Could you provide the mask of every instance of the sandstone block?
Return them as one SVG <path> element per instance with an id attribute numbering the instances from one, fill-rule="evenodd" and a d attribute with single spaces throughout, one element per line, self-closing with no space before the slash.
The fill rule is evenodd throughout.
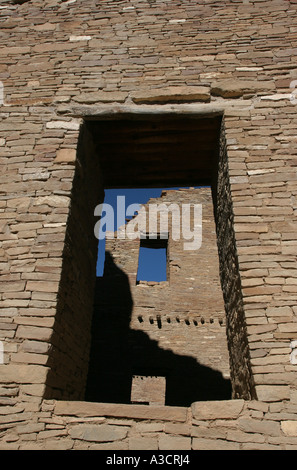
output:
<path id="1" fill-rule="evenodd" d="M 151 433 L 162 432 L 164 427 L 164 425 L 163 423 L 153 422 L 141 422 L 141 421 L 136 423 L 135 428 L 136 433 L 142 434 L 145 433 Z M 179 427 L 184 425 L 178 424 L 178 428 Z"/>
<path id="2" fill-rule="evenodd" d="M 32 316 L 26 316 L 28 317 L 21 316 L 17 316 L 13 319 L 16 324 L 25 325 L 29 325 L 37 327 L 52 327 L 54 324 L 54 318 L 52 317 L 43 317 L 41 311 L 41 315 L 36 317 Z"/>
<path id="3" fill-rule="evenodd" d="M 44 384 L 47 374 L 48 368 L 43 366 L 37 365 L 30 365 L 8 364 L 6 365 L 0 365 L 0 370 L 1 380 L 3 383 L 7 383 L 32 384 Z"/>
<path id="4" fill-rule="evenodd" d="M 272 402 L 279 401 L 286 399 L 289 399 L 290 395 L 288 386 L 276 385 L 257 385 L 256 390 L 257 396 L 260 401 L 268 402 Z"/>
<path id="5" fill-rule="evenodd" d="M 129 449 L 132 450 L 158 450 L 158 439 L 155 437 L 131 437 L 129 440 Z"/>
<path id="6" fill-rule="evenodd" d="M 50 347 L 49 343 L 45 342 L 30 340 L 24 340 L 22 344 L 20 350 L 23 350 L 24 352 L 40 354 L 47 354 L 50 348 Z"/>
<path id="7" fill-rule="evenodd" d="M 51 129 L 55 129 L 74 130 L 78 130 L 80 126 L 80 122 L 76 121 L 51 121 L 46 124 L 46 128 Z"/>
<path id="8" fill-rule="evenodd" d="M 66 429 L 54 429 L 50 430 L 46 430 L 39 432 L 39 433 L 38 437 L 41 439 L 45 439 L 58 437 L 63 436 L 67 436 L 68 433 Z"/>
<path id="9" fill-rule="evenodd" d="M 61 149 L 57 151 L 56 157 L 54 161 L 57 163 L 74 163 L 76 159 L 76 150 L 74 149 Z"/>
<path id="10" fill-rule="evenodd" d="M 254 432 L 251 433 L 247 432 L 243 432 L 239 430 L 232 430 L 227 432 L 227 437 L 228 441 L 232 441 L 240 443 L 249 442 L 265 443 L 265 436 L 261 434 L 258 434 Z"/>
<path id="11" fill-rule="evenodd" d="M 68 401 L 58 401 L 55 405 L 55 413 L 58 415 L 71 415 L 83 417 L 103 416 L 110 417 L 116 417 L 137 419 L 175 421 L 180 422 L 185 422 L 187 418 L 187 413 L 188 409 L 183 407 L 167 406 L 128 405 L 124 404 L 96 403 L 82 402 L 78 401 L 74 402 Z"/>
<path id="12" fill-rule="evenodd" d="M 37 327 L 20 325 L 17 330 L 16 335 L 17 338 L 31 339 L 41 341 L 48 341 L 51 337 L 53 331 L 51 328 L 43 327 Z"/>
<path id="13" fill-rule="evenodd" d="M 297 421 L 289 420 L 285 421 L 282 421 L 281 424 L 281 428 L 283 432 L 286 436 L 297 436 Z"/>
<path id="14" fill-rule="evenodd" d="M 38 354 L 28 353 L 24 353 L 21 352 L 14 354 L 11 360 L 13 362 L 28 364 L 35 364 L 46 365 L 48 359 L 47 356 Z"/>
<path id="15" fill-rule="evenodd" d="M 297 323 L 293 323 L 289 322 L 291 323 L 284 323 L 279 325 L 279 331 L 283 333 L 293 333 L 295 336 L 297 333 Z"/>
<path id="16" fill-rule="evenodd" d="M 22 390 L 28 395 L 39 397 L 42 397 L 44 394 L 45 389 L 45 385 L 43 384 L 23 384 L 22 386 Z"/>
<path id="17" fill-rule="evenodd" d="M 192 447 L 193 450 L 239 450 L 239 443 L 231 442 L 225 441 L 227 440 L 215 439 L 193 438 L 193 442 Z"/>
<path id="18" fill-rule="evenodd" d="M 292 315 L 292 311 L 290 307 L 286 306 L 282 306 L 284 307 L 271 307 L 267 308 L 266 313 L 269 318 L 269 316 L 276 317 L 281 316 L 285 317 L 286 316 L 290 317 Z"/>
<path id="19" fill-rule="evenodd" d="M 116 426 L 104 424 L 95 425 L 79 424 L 80 425 L 73 426 L 70 430 L 70 436 L 74 439 L 78 439 L 87 441 L 104 442 L 115 441 L 124 439 L 127 435 L 129 428 L 122 426 Z"/>
<path id="20" fill-rule="evenodd" d="M 191 434 L 191 426 L 188 424 L 180 424 L 170 423 L 166 423 L 164 429 L 166 433 L 171 434 L 179 435 L 190 436 Z"/>
<path id="21" fill-rule="evenodd" d="M 125 440 L 117 441 L 102 443 L 89 443 L 88 449 L 91 450 L 128 450 L 129 448 L 129 444 L 127 439 Z M 84 441 L 76 441 L 81 443 Z"/>
<path id="22" fill-rule="evenodd" d="M 54 293 L 58 291 L 58 287 L 59 283 L 58 282 L 44 281 L 28 281 L 27 283 L 26 290 L 34 292 L 34 291 L 43 292 L 52 292 Z"/>
<path id="23" fill-rule="evenodd" d="M 73 442 L 71 439 L 58 437 L 60 438 L 55 438 L 47 439 L 45 440 L 44 445 L 45 450 L 71 450 L 73 447 Z"/>
<path id="24" fill-rule="evenodd" d="M 263 434 L 271 436 L 278 436 L 280 432 L 280 426 L 278 422 L 272 421 L 267 420 L 263 421 L 255 419 L 245 418 L 241 418 L 238 420 L 238 424 L 241 431 L 259 434 Z"/>
<path id="25" fill-rule="evenodd" d="M 159 440 L 159 449 L 162 450 L 191 450 L 191 438 L 189 437 L 174 436 L 164 435 L 160 435 Z"/>
<path id="26" fill-rule="evenodd" d="M 71 199 L 65 196 L 58 196 L 54 195 L 52 196 L 45 196 L 37 197 L 34 201 L 34 206 L 37 205 L 47 205 L 51 207 L 60 208 L 66 208 L 68 207 Z"/>
<path id="27" fill-rule="evenodd" d="M 78 95 L 78 96 L 73 97 L 73 101 L 80 103 L 87 104 L 91 104 L 103 102 L 104 103 L 108 103 L 117 102 L 121 103 L 125 102 L 126 99 L 128 95 L 126 92 L 113 92 L 99 91 L 97 92 L 83 93 Z"/>
<path id="28" fill-rule="evenodd" d="M 25 286 L 25 282 L 23 281 L 18 281 L 20 282 L 15 281 L 12 281 L 8 282 L 1 282 L 0 285 L 0 292 L 19 292 L 24 290 Z"/>
<path id="29" fill-rule="evenodd" d="M 37 432 L 43 431 L 45 427 L 45 424 L 43 423 L 29 423 L 29 424 L 17 426 L 17 432 L 20 434 L 36 433 Z"/>
<path id="30" fill-rule="evenodd" d="M 257 93 L 257 91 L 270 90 L 275 88 L 274 82 L 269 81 L 261 82 L 257 81 L 241 80 L 237 80 L 232 79 L 228 80 L 224 80 L 215 82 L 212 84 L 211 91 L 212 94 L 226 98 L 237 98 L 242 96 L 247 93 Z"/>
<path id="31" fill-rule="evenodd" d="M 197 402 L 193 403 L 191 408 L 192 412 L 194 418 L 200 420 L 225 419 L 234 419 L 238 418 L 244 407 L 244 400 L 232 400 L 228 401 L 219 401 L 201 402 Z"/>
<path id="32" fill-rule="evenodd" d="M 210 98 L 209 87 L 198 86 L 196 87 L 171 87 L 147 91 L 140 91 L 134 92 L 132 96 L 132 100 L 136 103 L 147 103 L 151 104 L 156 103 L 184 102 L 189 102 L 200 101 L 204 102 L 209 101 Z"/>

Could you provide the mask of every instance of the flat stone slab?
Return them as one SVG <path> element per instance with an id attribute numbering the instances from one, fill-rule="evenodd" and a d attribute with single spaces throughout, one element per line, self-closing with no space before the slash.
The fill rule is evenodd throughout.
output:
<path id="1" fill-rule="evenodd" d="M 48 367 L 37 365 L 17 364 L 12 363 L 0 365 L 0 374 L 2 383 L 9 383 L 32 384 L 44 384 L 45 382 L 48 370 Z"/>
<path id="2" fill-rule="evenodd" d="M 210 100 L 210 92 L 208 87 L 204 86 L 193 86 L 191 87 L 169 87 L 160 89 L 140 91 L 134 92 L 132 96 L 132 101 L 135 103 L 159 103 L 182 102 L 192 102 L 197 101 L 206 102 Z"/>
<path id="3" fill-rule="evenodd" d="M 290 420 L 286 420 L 281 422 L 281 428 L 285 435 L 288 436 L 297 436 L 297 421 Z"/>
<path id="4" fill-rule="evenodd" d="M 84 93 L 80 94 L 77 96 L 73 97 L 73 101 L 80 103 L 88 104 L 104 102 L 102 103 L 111 103 L 115 102 L 122 103 L 127 99 L 128 94 L 125 92 L 113 92 L 97 91 L 99 92 Z"/>
<path id="5" fill-rule="evenodd" d="M 70 430 L 70 434 L 73 439 L 76 439 L 94 442 L 107 442 L 119 440 L 123 439 L 127 436 L 129 427 L 106 425 L 107 424 L 91 425 L 80 424 L 73 426 Z"/>
<path id="6" fill-rule="evenodd" d="M 192 413 L 194 418 L 200 420 L 223 419 L 237 419 L 241 413 L 244 407 L 244 400 L 238 399 L 240 400 L 229 400 L 201 402 L 196 402 L 191 405 Z"/>
<path id="7" fill-rule="evenodd" d="M 103 416 L 124 418 L 173 421 L 184 422 L 187 420 L 187 416 L 188 408 L 181 407 L 161 406 L 137 405 L 122 404 L 102 403 L 85 402 L 81 401 L 57 401 L 55 405 L 55 409 L 54 411 L 56 415 L 72 415 L 82 417 L 99 417 Z"/>
<path id="8" fill-rule="evenodd" d="M 256 390 L 257 396 L 260 401 L 267 402 L 271 402 L 284 400 L 288 400 L 290 397 L 290 390 L 289 386 L 285 385 L 258 385 L 257 387 L 256 385 Z"/>
<path id="9" fill-rule="evenodd" d="M 275 84 L 270 81 L 266 81 L 262 82 L 258 81 L 242 80 L 228 79 L 224 80 L 218 81 L 212 84 L 211 91 L 212 95 L 220 96 L 224 98 L 237 98 L 242 96 L 247 93 L 255 94 L 256 92 L 266 90 L 270 90 L 275 88 Z"/>
<path id="10" fill-rule="evenodd" d="M 55 163 L 61 163 L 59 162 L 66 163 L 74 163 L 76 159 L 76 149 L 61 149 L 57 151 L 57 152 L 55 160 Z"/>

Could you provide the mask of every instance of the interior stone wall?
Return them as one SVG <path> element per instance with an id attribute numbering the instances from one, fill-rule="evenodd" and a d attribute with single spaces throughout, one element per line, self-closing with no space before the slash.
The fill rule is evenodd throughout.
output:
<path id="1" fill-rule="evenodd" d="M 217 233 L 218 247 L 220 263 L 220 275 L 225 302 L 228 342 L 230 353 L 230 365 L 233 389 L 233 398 L 241 397 L 247 399 L 256 398 L 253 378 L 251 370 L 250 353 L 247 337 L 246 321 L 243 304 L 241 280 L 239 272 L 237 249 L 236 245 L 234 229 L 234 219 L 232 201 L 230 187 L 230 180 L 224 121 L 222 124 L 220 140 L 220 150 L 216 185 L 214 189 L 215 199 L 215 210 Z"/>
<path id="2" fill-rule="evenodd" d="M 189 406 L 193 401 L 231 398 L 230 374 L 226 330 L 226 320 L 223 296 L 220 283 L 218 254 L 211 187 L 174 190 L 163 190 L 161 198 L 151 198 L 139 214 L 113 235 L 113 239 L 106 239 L 106 256 L 105 273 L 97 282 L 93 330 L 93 344 L 90 357 L 90 375 L 88 400 L 131 403 L 132 376 L 136 375 L 166 377 L 166 399 L 164 404 L 175 406 Z M 160 282 L 137 281 L 140 242 L 139 235 L 134 240 L 130 239 L 129 231 L 145 229 L 146 233 L 153 233 L 149 215 L 151 207 L 158 208 L 156 227 L 159 233 L 167 224 L 168 240 L 167 280 Z M 190 242 L 183 237 L 183 209 L 187 205 L 191 205 L 190 229 L 203 238 L 190 250 L 185 249 L 185 243 Z M 202 216 L 198 218 L 196 211 L 194 221 L 194 206 L 201 206 Z M 176 239 L 174 224 L 180 227 L 180 238 Z M 141 228 L 144 215 L 146 222 Z"/>
<path id="3" fill-rule="evenodd" d="M 102 202 L 104 197 L 104 192 L 99 160 L 95 152 L 91 135 L 83 124 L 80 131 L 75 162 L 75 169 L 71 194 L 71 200 L 64 243 L 62 270 L 57 299 L 57 308 L 51 341 L 51 347 L 47 364 L 49 368 L 46 383 L 45 397 L 60 399 L 84 399 L 88 368 L 91 339 L 91 327 L 93 308 L 93 301 L 96 279 L 96 268 L 98 244 L 94 234 L 94 226 L 95 220 L 93 208 Z"/>

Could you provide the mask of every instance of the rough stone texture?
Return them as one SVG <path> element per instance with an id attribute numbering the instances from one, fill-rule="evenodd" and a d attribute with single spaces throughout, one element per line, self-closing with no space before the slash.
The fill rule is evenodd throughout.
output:
<path id="1" fill-rule="evenodd" d="M 240 414 L 244 406 L 243 400 L 232 400 L 230 401 L 216 401 L 212 402 L 210 407 L 209 402 L 200 402 L 193 403 L 192 408 L 192 413 L 194 418 L 198 420 L 201 419 L 228 419 L 237 418 Z"/>
<path id="2" fill-rule="evenodd" d="M 218 171 L 217 192 L 215 198 L 215 206 L 217 225 L 218 251 L 219 251 L 222 287 L 225 302 L 227 327 L 227 333 L 230 352 L 230 370 L 232 378 L 233 395 L 235 399 L 241 397 L 247 399 L 255 397 L 253 380 L 249 358 L 249 349 L 247 340 L 246 323 L 243 305 L 241 282 L 239 271 L 233 218 L 232 199 L 230 188 L 230 174 L 226 144 L 226 140 L 223 127 L 221 135 L 220 152 L 218 167 Z"/>
<path id="3" fill-rule="evenodd" d="M 224 80 L 212 83 L 212 87 L 211 91 L 213 95 L 217 96 L 221 96 L 224 98 L 238 98 L 246 94 L 253 94 L 259 90 L 274 90 L 275 86 L 273 81 L 268 82 L 266 81 L 262 83 L 250 81 L 240 80 L 229 79 L 231 80 Z"/>
<path id="4" fill-rule="evenodd" d="M 157 1 L 136 0 L 117 2 L 102 0 L 95 12 L 92 4 L 84 1 L 64 2 L 53 0 L 1 1 L 0 22 L 1 29 L 0 76 L 4 91 L 1 101 L 0 156 L 1 160 L 0 213 L 1 242 L 0 249 L 0 338 L 4 346 L 4 364 L 0 364 L 0 449 L 134 449 L 144 446 L 155 449 L 175 445 L 196 449 L 288 450 L 297 448 L 296 425 L 296 364 L 290 362 L 290 344 L 297 339 L 296 320 L 297 281 L 296 258 L 296 96 L 292 83 L 297 77 L 296 58 L 297 13 L 295 0 L 251 1 L 247 2 Z M 142 114 L 224 115 L 225 142 L 222 146 L 218 186 L 222 197 L 217 216 L 218 241 L 222 286 L 225 301 L 228 341 L 235 346 L 230 350 L 231 377 L 236 398 L 244 399 L 244 406 L 238 417 L 205 419 L 193 417 L 190 406 L 179 410 L 178 418 L 166 407 L 155 411 L 144 405 L 125 405 L 117 416 L 117 406 L 103 403 L 96 416 L 69 414 L 62 404 L 45 398 L 83 399 L 89 345 L 94 281 L 92 277 L 96 247 L 91 235 L 85 235 L 93 224 L 93 208 L 100 200 L 90 179 L 99 175 L 89 142 L 86 152 L 79 152 L 74 160 L 83 119 L 118 119 L 127 113 L 134 118 Z M 203 87 L 208 90 L 207 102 L 180 104 L 185 98 L 185 89 Z M 153 104 L 133 103 L 133 95 L 152 100 L 179 86 L 184 90 L 181 95 Z M 99 437 L 103 424 L 119 440 L 107 442 L 101 433 L 100 441 L 84 441 L 88 429 Z M 182 435 L 165 426 L 183 423 Z M 108 405 L 114 410 L 112 416 L 106 412 Z M 76 216 L 86 210 L 83 221 Z M 191 430 L 191 437 L 185 434 L 187 425 Z"/>
<path id="5" fill-rule="evenodd" d="M 139 376 L 133 376 L 132 380 L 131 391 L 131 403 L 145 403 L 151 405 L 165 405 L 166 385 L 166 381 L 165 377 Z"/>
<path id="6" fill-rule="evenodd" d="M 200 86 L 194 87 L 190 87 L 177 87 L 163 88 L 159 91 L 149 91 L 145 92 L 141 91 L 137 92 L 137 91 L 132 94 L 132 101 L 136 103 L 149 103 L 153 104 L 162 102 L 163 103 L 177 102 L 181 103 L 186 102 L 194 102 L 199 101 L 206 102 L 210 100 L 210 93 L 208 88 Z"/>
<path id="7" fill-rule="evenodd" d="M 190 406 L 193 401 L 231 398 L 230 376 L 224 305 L 219 276 L 219 264 L 211 189 L 207 187 L 177 190 L 164 190 L 160 198 L 151 198 L 139 214 L 114 234 L 112 239 L 107 239 L 105 246 L 106 253 L 104 275 L 97 280 L 89 374 L 86 396 L 86 400 L 129 403 L 137 401 L 135 396 L 144 402 L 153 403 L 157 401 L 157 386 L 152 386 L 150 395 L 140 390 L 142 381 L 132 382 L 132 376 L 164 377 L 166 390 L 165 398 L 161 388 L 159 401 L 171 406 Z M 167 280 L 160 282 L 137 280 L 140 238 L 129 239 L 127 234 L 136 229 L 148 233 L 153 228 L 150 219 L 152 208 L 158 208 L 155 228 L 159 234 L 168 231 L 167 248 Z M 176 226 L 182 233 L 181 218 L 184 207 L 192 205 L 190 227 L 194 226 L 194 205 L 201 208 L 201 218 L 195 215 L 197 246 L 187 251 L 184 246 L 187 241 L 182 237 L 176 239 Z M 197 236 L 202 237 L 201 246 Z M 145 239 L 145 244 L 150 245 L 150 241 Z"/>

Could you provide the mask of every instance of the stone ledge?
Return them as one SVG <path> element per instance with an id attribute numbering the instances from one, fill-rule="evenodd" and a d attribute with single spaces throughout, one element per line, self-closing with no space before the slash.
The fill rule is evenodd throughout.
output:
<path id="1" fill-rule="evenodd" d="M 54 411 L 55 415 L 69 415 L 83 417 L 101 417 L 101 416 L 136 419 L 159 420 L 186 422 L 189 409 L 184 407 L 157 406 L 141 405 L 120 404 L 87 402 L 79 401 L 56 401 Z"/>
<path id="2" fill-rule="evenodd" d="M 228 80 L 223 80 L 213 83 L 211 89 L 211 94 L 216 96 L 220 96 L 224 98 L 237 98 L 241 97 L 245 94 L 255 94 L 259 92 L 267 91 L 275 89 L 275 83 L 272 81 L 262 81 L 242 80 L 226 79 Z"/>
<path id="3" fill-rule="evenodd" d="M 135 91 L 131 97 L 133 102 L 142 104 L 149 103 L 175 103 L 192 102 L 199 101 L 206 102 L 210 100 L 210 96 L 209 87 L 205 86 L 185 86 L 187 87 L 181 86 L 183 87 L 169 87 L 160 89 L 153 90 Z"/>
<path id="4" fill-rule="evenodd" d="M 246 402 L 242 399 L 234 400 L 211 401 L 199 402 L 194 402 L 191 407 L 193 418 L 200 420 L 225 419 L 237 419 L 241 413 L 244 407 L 244 403 Z"/>
<path id="5" fill-rule="evenodd" d="M 226 108 L 224 100 L 220 103 L 211 103 L 199 102 L 193 103 L 153 104 L 138 104 L 132 103 L 126 104 L 112 103 L 106 104 L 104 103 L 92 105 L 88 104 L 68 105 L 60 105 L 57 109 L 57 114 L 66 117 L 82 118 L 86 120 L 95 119 L 113 119 L 111 120 L 130 119 L 151 118 L 155 119 L 158 117 L 162 120 L 164 116 L 176 118 L 180 116 L 199 119 L 205 117 L 223 116 Z M 248 107 L 247 102 L 242 103 L 242 100 L 233 100 L 232 106 L 238 105 Z"/>

